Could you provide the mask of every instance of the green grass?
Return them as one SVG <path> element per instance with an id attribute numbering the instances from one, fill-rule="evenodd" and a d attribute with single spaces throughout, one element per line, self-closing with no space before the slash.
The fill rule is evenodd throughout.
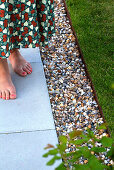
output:
<path id="1" fill-rule="evenodd" d="M 113 135 L 114 127 L 114 117 L 113 102 L 114 86 L 113 89 L 111 87 L 114 82 L 113 79 L 113 44 L 113 25 L 114 27 L 113 18 L 113 10 L 114 12 L 113 5 L 114 5 L 113 0 L 66 0 L 66 3 L 71 17 L 72 23 L 78 38 L 80 46 L 82 50 L 86 64 L 96 91 L 99 103 L 103 111 L 104 116 L 106 121 L 108 124 L 111 135 L 114 139 L 114 133 Z"/>

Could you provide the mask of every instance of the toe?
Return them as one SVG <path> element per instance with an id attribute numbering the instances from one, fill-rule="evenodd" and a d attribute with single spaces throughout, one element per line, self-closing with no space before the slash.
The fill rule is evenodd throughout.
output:
<path id="1" fill-rule="evenodd" d="M 23 66 L 23 70 L 29 74 L 31 74 L 31 72 L 30 67 L 29 69 L 26 65 L 24 68 Z"/>
<path id="2" fill-rule="evenodd" d="M 15 99 L 16 97 L 16 91 L 13 89 L 8 90 L 10 91 L 10 99 Z"/>
<path id="3" fill-rule="evenodd" d="M 32 69 L 32 67 L 30 63 L 27 63 L 27 66 Z"/>
<path id="4" fill-rule="evenodd" d="M 32 71 L 32 67 L 31 67 L 27 65 L 26 67 L 28 68 L 31 73 Z"/>
<path id="5" fill-rule="evenodd" d="M 21 68 L 20 69 L 16 71 L 19 75 L 24 77 L 25 76 L 28 74 Z"/>
<path id="6" fill-rule="evenodd" d="M 6 99 L 6 94 L 4 90 L 2 92 L 2 98 L 5 99 Z"/>
<path id="7" fill-rule="evenodd" d="M 31 67 L 31 65 L 28 61 L 27 64 L 28 65 Z"/>
<path id="8" fill-rule="evenodd" d="M 6 98 L 6 100 L 9 100 L 10 96 L 9 90 L 5 90 Z"/>

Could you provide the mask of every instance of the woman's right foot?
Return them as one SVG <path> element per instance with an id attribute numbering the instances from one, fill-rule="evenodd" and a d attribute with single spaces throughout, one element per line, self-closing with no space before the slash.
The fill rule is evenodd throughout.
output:
<path id="1" fill-rule="evenodd" d="M 16 97 L 16 90 L 14 85 L 11 79 L 11 75 L 10 74 L 8 65 L 7 60 L 8 59 L 0 59 L 0 98 L 8 100 L 9 99 L 15 99 Z"/>

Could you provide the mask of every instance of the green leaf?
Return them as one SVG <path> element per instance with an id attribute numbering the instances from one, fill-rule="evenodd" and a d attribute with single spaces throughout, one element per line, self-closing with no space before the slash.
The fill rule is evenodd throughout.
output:
<path id="1" fill-rule="evenodd" d="M 85 142 L 84 141 L 83 139 L 78 139 L 76 140 L 70 140 L 69 143 L 71 144 L 80 145 Z"/>
<path id="2" fill-rule="evenodd" d="M 68 133 L 70 137 L 70 139 L 72 139 L 76 137 L 81 135 L 82 133 L 83 132 L 79 130 L 75 130 L 73 131 L 69 133 Z"/>
<path id="3" fill-rule="evenodd" d="M 78 139 L 77 141 L 76 139 L 73 143 L 77 145 L 80 145 L 84 143 L 84 139 Z"/>
<path id="4" fill-rule="evenodd" d="M 69 144 L 71 144 L 80 145 L 84 143 L 88 143 L 88 142 L 90 139 L 89 137 L 85 136 L 85 138 L 81 139 L 73 140 L 69 140 Z M 89 144 L 90 143 L 92 142 L 89 142 Z"/>
<path id="5" fill-rule="evenodd" d="M 107 150 L 105 148 L 101 147 L 95 147 L 91 148 L 91 151 L 93 151 L 97 153 L 101 152 L 105 152 Z"/>
<path id="6" fill-rule="evenodd" d="M 97 139 L 96 137 L 95 141 L 100 142 L 101 140 L 102 139 Z"/>
<path id="7" fill-rule="evenodd" d="M 89 158 L 91 155 L 90 151 L 87 146 L 84 146 L 80 148 L 80 151 L 83 157 L 84 156 L 85 158 Z"/>
<path id="8" fill-rule="evenodd" d="M 82 133 L 80 136 L 80 137 L 85 138 L 87 137 L 87 134 Z"/>
<path id="9" fill-rule="evenodd" d="M 55 155 L 51 160 L 46 163 L 46 165 L 50 165 L 49 166 L 54 164 L 56 160 L 61 159 L 61 157 Z"/>
<path id="10" fill-rule="evenodd" d="M 88 135 L 90 138 L 94 138 L 95 140 L 95 137 L 94 132 L 89 129 L 87 129 Z"/>
<path id="11" fill-rule="evenodd" d="M 56 149 L 52 149 L 54 150 L 51 150 L 44 154 L 43 157 L 48 157 L 48 155 L 54 155 L 58 153 L 58 150 Z"/>
<path id="12" fill-rule="evenodd" d="M 82 155 L 78 150 L 75 155 L 73 155 L 71 159 L 68 160 L 68 162 L 74 162 L 78 160 L 76 159 L 79 159 Z"/>
<path id="13" fill-rule="evenodd" d="M 108 124 L 104 123 L 97 127 L 98 130 L 103 129 L 107 129 L 106 125 Z"/>
<path id="14" fill-rule="evenodd" d="M 48 157 L 50 155 L 55 155 L 59 152 L 58 151 L 57 149 L 52 149 L 54 150 L 51 150 L 44 154 L 43 157 Z"/>
<path id="15" fill-rule="evenodd" d="M 57 156 L 56 154 L 56 158 L 57 160 L 62 159 L 61 156 Z"/>
<path id="16" fill-rule="evenodd" d="M 84 142 L 88 142 L 91 138 L 86 136 L 84 138 Z"/>
<path id="17" fill-rule="evenodd" d="M 56 144 L 57 148 L 59 145 L 60 144 Z"/>
<path id="18" fill-rule="evenodd" d="M 44 154 L 43 157 L 48 157 L 49 153 L 50 152 L 48 152 Z"/>
<path id="19" fill-rule="evenodd" d="M 61 136 L 59 136 L 59 141 L 66 144 L 67 142 L 67 137 L 63 135 Z"/>
<path id="20" fill-rule="evenodd" d="M 88 164 L 78 165 L 80 164 L 73 164 L 73 168 L 74 166 L 76 170 L 90 170 Z"/>
<path id="21" fill-rule="evenodd" d="M 80 150 L 76 151 L 74 154 L 73 156 L 72 154 L 72 159 L 68 160 L 70 162 L 74 162 L 82 156 L 86 157 L 84 158 L 89 158 L 91 155 L 90 150 L 89 152 L 88 147 L 84 146 L 86 147 L 81 147 Z"/>
<path id="22" fill-rule="evenodd" d="M 107 147 L 111 147 L 113 142 L 112 138 L 110 138 L 105 136 L 103 137 L 102 138 L 100 141 L 101 142 L 103 146 Z"/>
<path id="23" fill-rule="evenodd" d="M 88 163 L 90 170 L 92 169 L 93 170 L 105 170 L 103 169 L 107 167 L 107 166 L 100 163 L 98 159 L 93 155 L 92 155 L 88 161 Z"/>
<path id="24" fill-rule="evenodd" d="M 50 150 L 49 153 L 51 155 L 55 155 L 59 152 L 58 151 L 57 149 L 52 149 L 54 150 Z"/>
<path id="25" fill-rule="evenodd" d="M 64 144 L 60 144 L 58 147 L 58 149 L 61 151 L 58 151 L 62 154 L 64 151 L 65 153 L 66 145 L 67 144 L 62 143 Z"/>
<path id="26" fill-rule="evenodd" d="M 90 151 L 87 146 L 82 146 L 84 147 L 80 147 L 79 150 L 71 153 L 68 153 L 67 156 L 73 156 L 73 158 L 77 159 L 81 157 L 82 156 L 86 157 L 84 158 L 89 158 L 91 155 Z M 72 162 L 72 161 L 71 160 L 71 162 Z"/>
<path id="27" fill-rule="evenodd" d="M 57 170 L 66 170 L 66 166 L 65 168 L 63 161 L 59 166 L 54 169 Z"/>

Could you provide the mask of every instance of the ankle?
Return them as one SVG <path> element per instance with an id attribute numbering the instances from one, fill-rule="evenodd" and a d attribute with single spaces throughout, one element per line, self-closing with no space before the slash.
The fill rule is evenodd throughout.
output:
<path id="1" fill-rule="evenodd" d="M 11 61 L 14 60 L 14 59 L 17 55 L 17 51 L 18 53 L 17 49 L 13 49 L 10 54 L 9 58 L 7 58 Z"/>
<path id="2" fill-rule="evenodd" d="M 1 59 L 0 62 L 0 74 L 2 74 L 3 69 L 4 71 L 8 68 L 8 64 L 7 59 Z"/>
<path id="3" fill-rule="evenodd" d="M 11 52 L 11 54 L 18 51 L 18 49 L 12 49 Z"/>
<path id="4" fill-rule="evenodd" d="M 6 63 L 7 63 L 7 59 L 1 59 L 0 61 L 0 65 L 2 65 Z"/>
<path id="5" fill-rule="evenodd" d="M 3 81 L 4 80 L 6 79 L 7 76 L 7 78 L 10 77 L 10 73 L 9 68 L 7 61 L 7 59 L 1 59 L 0 62 L 0 79 L 1 77 Z M 2 61 L 1 62 L 1 60 L 2 60 Z"/>

